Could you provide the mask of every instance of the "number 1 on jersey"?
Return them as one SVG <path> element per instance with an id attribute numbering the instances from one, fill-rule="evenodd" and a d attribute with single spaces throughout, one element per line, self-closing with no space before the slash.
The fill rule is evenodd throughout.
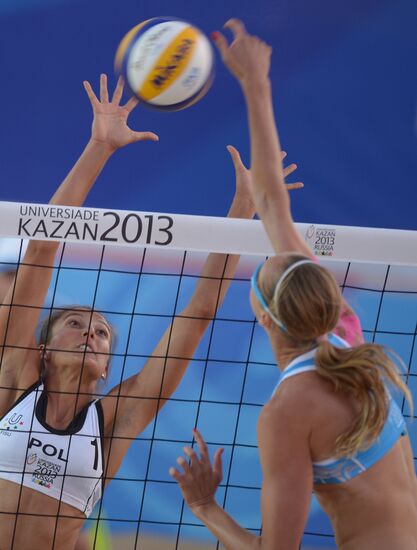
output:
<path id="1" fill-rule="evenodd" d="M 98 461 L 98 449 L 97 438 L 94 439 L 94 440 L 89 443 L 94 446 L 95 450 L 95 455 L 93 469 L 97 471 Z"/>

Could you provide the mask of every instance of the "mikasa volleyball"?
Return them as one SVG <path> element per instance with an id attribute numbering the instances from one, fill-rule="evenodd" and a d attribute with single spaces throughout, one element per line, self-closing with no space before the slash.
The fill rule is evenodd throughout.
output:
<path id="1" fill-rule="evenodd" d="M 203 97 L 211 85 L 214 74 L 214 59 L 213 50 L 209 40 L 199 29 L 185 21 L 169 17 L 151 18 L 139 24 L 130 30 L 123 38 L 116 53 L 115 68 L 117 74 L 122 74 L 132 93 L 138 97 L 141 102 L 150 107 L 162 110 L 178 110 L 188 107 Z"/>

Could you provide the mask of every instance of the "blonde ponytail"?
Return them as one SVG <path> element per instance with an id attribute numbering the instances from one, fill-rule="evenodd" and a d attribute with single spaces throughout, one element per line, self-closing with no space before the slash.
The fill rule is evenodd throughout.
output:
<path id="1" fill-rule="evenodd" d="M 318 374 L 333 384 L 335 391 L 344 392 L 353 396 L 358 404 L 358 414 L 351 427 L 338 437 L 336 441 L 336 456 L 353 456 L 358 450 L 363 450 L 370 446 L 380 433 L 385 423 L 389 410 L 389 396 L 385 383 L 391 384 L 401 390 L 412 408 L 412 399 L 410 391 L 401 378 L 396 366 L 382 345 L 366 343 L 354 348 L 337 348 L 327 341 L 322 341 L 318 347 L 315 360 Z"/>

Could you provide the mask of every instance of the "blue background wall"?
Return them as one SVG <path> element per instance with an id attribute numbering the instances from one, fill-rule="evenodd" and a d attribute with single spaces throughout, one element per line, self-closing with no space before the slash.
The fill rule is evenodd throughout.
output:
<path id="1" fill-rule="evenodd" d="M 114 51 L 122 35 L 137 22 L 156 15 L 174 15 L 188 19 L 207 32 L 217 29 L 231 16 L 240 16 L 251 30 L 274 46 L 272 76 L 276 109 L 282 141 L 291 161 L 299 163 L 299 175 L 307 187 L 293 198 L 293 208 L 297 221 L 417 229 L 415 210 L 417 171 L 416 109 L 417 101 L 417 3 L 413 0 L 282 0 L 190 2 L 186 0 L 145 2 L 126 0 L 0 0 L 0 145 L 1 199 L 46 202 L 56 186 L 70 168 L 88 139 L 91 118 L 90 107 L 81 83 L 88 78 L 97 87 L 99 72 L 112 73 Z M 161 142 L 135 144 L 116 154 L 107 167 L 87 203 L 95 206 L 212 215 L 225 215 L 233 190 L 233 171 L 224 145 L 232 142 L 248 160 L 248 138 L 244 104 L 237 84 L 217 59 L 217 77 L 211 92 L 202 102 L 183 112 L 168 114 L 137 109 L 130 119 L 133 128 L 157 131 Z"/>

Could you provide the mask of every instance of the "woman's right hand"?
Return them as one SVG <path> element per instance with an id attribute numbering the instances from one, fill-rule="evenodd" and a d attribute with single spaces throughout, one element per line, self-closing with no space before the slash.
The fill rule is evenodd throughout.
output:
<path id="1" fill-rule="evenodd" d="M 242 201 L 247 201 L 255 212 L 255 208 L 252 197 L 253 190 L 252 175 L 250 170 L 243 163 L 238 150 L 231 145 L 227 145 L 227 149 L 231 157 L 234 166 L 236 178 L 236 196 Z M 283 168 L 284 177 L 285 178 L 295 172 L 297 168 L 297 166 L 294 162 Z M 287 191 L 304 188 L 303 182 L 297 182 L 286 184 Z M 281 151 L 281 158 L 282 162 L 286 158 L 287 154 L 285 151 Z"/>
<path id="2" fill-rule="evenodd" d="M 83 84 L 91 103 L 94 115 L 91 138 L 93 142 L 98 143 L 106 147 L 111 152 L 130 143 L 146 140 L 158 141 L 158 136 L 152 132 L 139 132 L 131 130 L 127 123 L 129 115 L 138 104 L 138 100 L 133 97 L 124 105 L 120 105 L 124 84 L 121 76 L 119 79 L 111 101 L 109 99 L 107 83 L 107 76 L 101 73 L 100 80 L 100 101 L 96 96 L 89 82 L 85 81 Z"/>
<path id="3" fill-rule="evenodd" d="M 213 32 L 211 36 L 217 47 L 225 64 L 230 71 L 239 81 L 243 85 L 249 81 L 256 81 L 264 80 L 268 78 L 272 48 L 257 37 L 248 34 L 242 21 L 235 19 L 230 19 L 225 23 L 224 27 L 231 30 L 234 38 L 230 46 L 224 35 L 217 31 Z"/>
<path id="4" fill-rule="evenodd" d="M 236 176 L 236 186 L 238 191 L 241 188 L 250 190 L 252 186 L 251 182 L 252 178 L 250 170 L 242 162 L 239 151 L 233 145 L 228 145 L 227 149 L 232 159 L 234 165 Z M 287 166 L 283 167 L 283 172 L 285 178 L 297 170 L 298 166 L 294 163 L 292 163 Z M 303 182 L 287 183 L 286 187 L 288 191 L 304 188 Z M 281 151 L 281 159 L 283 162 L 287 155 L 287 151 Z"/>
<path id="5" fill-rule="evenodd" d="M 184 451 L 190 462 L 189 462 L 182 456 L 177 459 L 177 464 L 183 469 L 182 473 L 172 466 L 169 470 L 169 473 L 178 483 L 184 499 L 186 503 L 194 513 L 198 513 L 199 508 L 212 505 L 215 501 L 214 495 L 218 487 L 222 480 L 222 458 L 223 448 L 218 449 L 214 456 L 213 466 L 210 460 L 207 445 L 200 432 L 194 429 L 193 434 L 200 453 L 200 458 L 197 454 L 191 447 L 184 447 Z"/>

